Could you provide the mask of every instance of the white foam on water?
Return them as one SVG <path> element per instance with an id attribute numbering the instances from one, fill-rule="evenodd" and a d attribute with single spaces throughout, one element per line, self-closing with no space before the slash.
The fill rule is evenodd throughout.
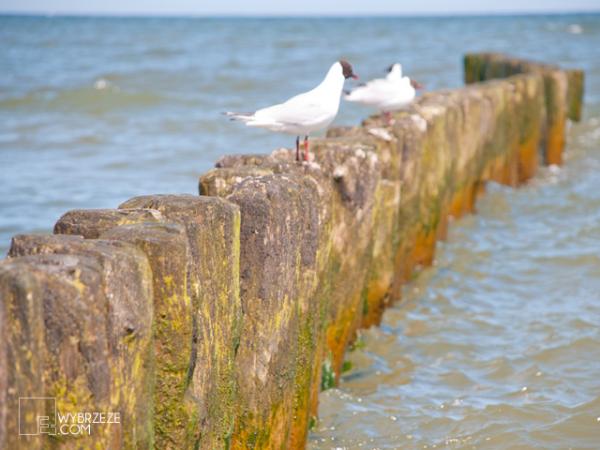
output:
<path id="1" fill-rule="evenodd" d="M 94 88 L 98 90 L 102 90 L 107 89 L 110 85 L 109 81 L 103 78 L 100 78 L 94 82 Z"/>

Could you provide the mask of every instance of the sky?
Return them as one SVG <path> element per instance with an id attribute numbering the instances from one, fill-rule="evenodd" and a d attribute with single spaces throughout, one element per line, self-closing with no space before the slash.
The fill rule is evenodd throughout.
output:
<path id="1" fill-rule="evenodd" d="M 396 0 L 349 0 L 339 1 L 311 0 L 282 1 L 270 0 L 84 0 L 0 0 L 0 12 L 55 14 L 163 15 L 195 15 L 199 16 L 230 15 L 373 15 L 392 14 L 396 15 L 427 14 L 474 14 L 540 12 L 600 11 L 600 0 L 433 0 L 402 1 Z"/>

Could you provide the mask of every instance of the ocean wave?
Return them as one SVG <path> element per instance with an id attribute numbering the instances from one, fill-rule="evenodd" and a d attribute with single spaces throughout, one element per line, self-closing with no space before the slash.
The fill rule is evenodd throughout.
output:
<path id="1" fill-rule="evenodd" d="M 97 79 L 89 86 L 58 90 L 45 88 L 33 90 L 23 95 L 0 99 L 0 110 L 11 111 L 25 111 L 29 110 L 37 112 L 41 110 L 50 111 L 57 111 L 80 112 L 94 114 L 107 113 L 113 111 L 145 108 L 159 105 L 168 100 L 164 95 L 149 91 L 133 91 L 122 89 L 109 79 L 102 77 Z"/>

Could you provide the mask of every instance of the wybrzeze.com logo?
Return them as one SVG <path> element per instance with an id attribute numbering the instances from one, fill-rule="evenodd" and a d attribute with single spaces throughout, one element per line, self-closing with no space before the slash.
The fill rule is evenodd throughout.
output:
<path id="1" fill-rule="evenodd" d="M 88 436 L 92 434 L 95 425 L 120 424 L 121 417 L 119 412 L 109 412 L 83 411 L 63 413 L 57 409 L 56 399 L 52 397 L 19 397 L 19 434 L 24 436 L 47 435 L 57 435 Z"/>

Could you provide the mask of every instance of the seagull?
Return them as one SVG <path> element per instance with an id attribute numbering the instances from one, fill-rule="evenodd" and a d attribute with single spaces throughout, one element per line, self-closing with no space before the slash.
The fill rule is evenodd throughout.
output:
<path id="1" fill-rule="evenodd" d="M 398 81 L 402 79 L 402 67 L 400 63 L 395 63 L 391 65 L 387 68 L 388 75 L 384 78 L 388 81 Z"/>
<path id="2" fill-rule="evenodd" d="M 345 93 L 344 99 L 351 102 L 356 102 L 373 107 L 383 112 L 390 123 L 391 118 L 391 112 L 404 108 L 413 101 L 416 96 L 416 90 L 423 87 L 420 83 L 406 76 L 402 76 L 402 68 L 399 63 L 395 63 L 388 68 L 388 73 L 386 77 L 372 80 L 360 86 L 349 92 Z"/>
<path id="3" fill-rule="evenodd" d="M 332 65 L 321 83 L 310 91 L 297 95 L 282 103 L 260 109 L 252 113 L 225 112 L 233 120 L 243 121 L 247 126 L 263 128 L 276 132 L 296 135 L 296 161 L 300 161 L 300 136 L 304 134 L 304 162 L 309 160 L 308 138 L 311 133 L 328 127 L 337 115 L 344 81 L 349 78 L 357 79 L 358 78 L 353 72 L 351 64 L 344 60 L 339 60 Z"/>

